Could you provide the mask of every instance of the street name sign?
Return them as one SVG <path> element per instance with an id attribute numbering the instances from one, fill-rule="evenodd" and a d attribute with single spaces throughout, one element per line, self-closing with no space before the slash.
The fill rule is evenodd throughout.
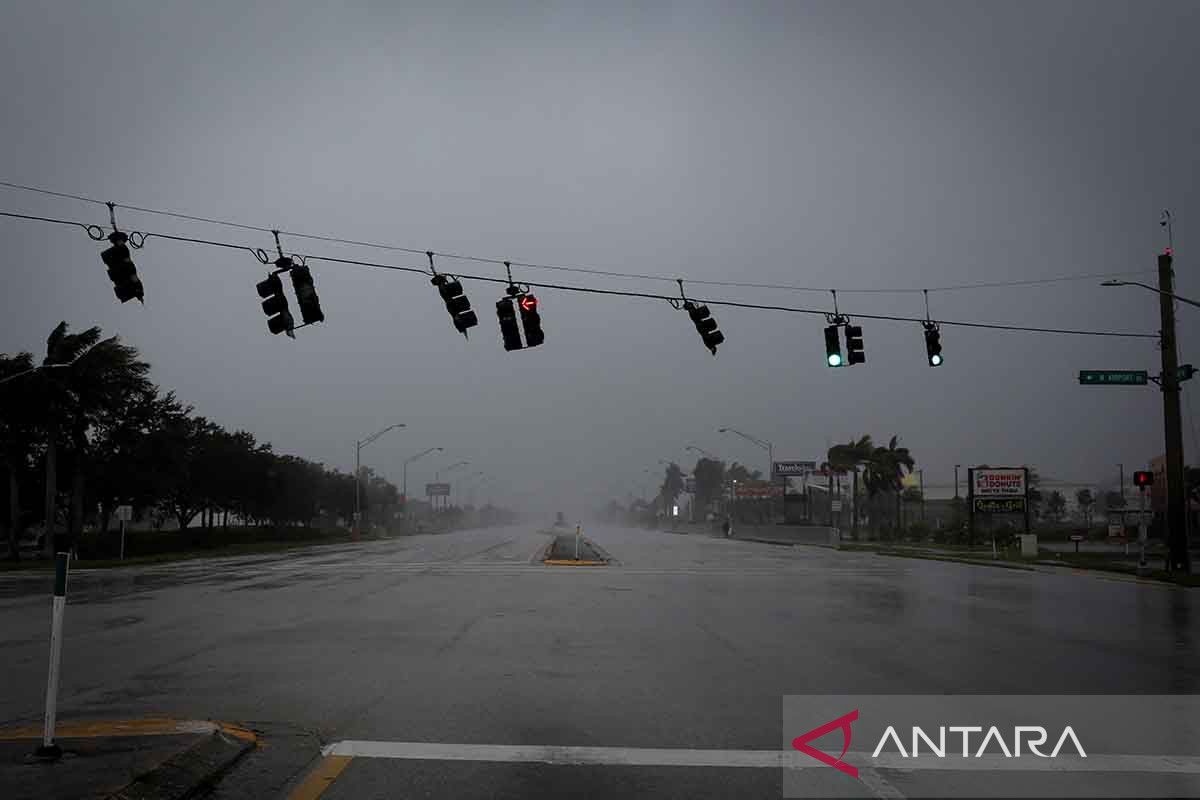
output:
<path id="1" fill-rule="evenodd" d="M 1147 385 L 1148 379 L 1148 372 L 1144 370 L 1080 370 L 1078 379 L 1080 385 Z"/>

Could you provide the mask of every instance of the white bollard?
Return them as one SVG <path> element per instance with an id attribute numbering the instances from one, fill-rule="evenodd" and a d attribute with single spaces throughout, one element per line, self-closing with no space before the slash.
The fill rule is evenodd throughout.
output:
<path id="1" fill-rule="evenodd" d="M 61 758 L 62 752 L 60 747 L 54 743 L 54 734 L 56 719 L 56 709 L 60 670 L 66 585 L 70 553 L 60 551 L 56 556 L 54 593 L 52 604 L 52 622 L 50 655 L 46 694 L 46 708 L 42 744 L 35 751 L 34 756 L 39 759 L 52 761 Z"/>

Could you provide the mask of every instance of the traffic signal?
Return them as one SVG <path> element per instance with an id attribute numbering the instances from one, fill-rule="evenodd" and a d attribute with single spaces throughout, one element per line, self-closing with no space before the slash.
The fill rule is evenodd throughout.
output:
<path id="1" fill-rule="evenodd" d="M 114 294 L 123 303 L 135 298 L 144 303 L 144 289 L 130 256 L 127 234 L 119 231 L 115 231 L 108 236 L 111 246 L 100 253 L 107 268 L 107 273 L 114 286 Z"/>
<path id="2" fill-rule="evenodd" d="M 924 333 L 925 343 L 929 365 L 935 367 L 943 365 L 942 347 L 940 339 L 940 332 L 934 323 L 926 323 Z"/>
<path id="3" fill-rule="evenodd" d="M 289 332 L 295 327 L 293 318 L 288 308 L 287 300 L 283 292 L 282 282 L 278 274 L 271 274 L 256 286 L 259 296 L 263 298 L 262 308 L 268 319 L 268 329 L 273 334 Z"/>
<path id="4" fill-rule="evenodd" d="M 865 362 L 864 346 L 861 326 L 849 325 L 845 325 L 845 334 L 847 357 L 847 364 L 852 365 Z"/>
<path id="5" fill-rule="evenodd" d="M 303 323 L 308 324 L 325 321 L 325 316 L 321 308 L 310 269 L 306 265 L 298 264 L 289 269 Z"/>
<path id="6" fill-rule="evenodd" d="M 718 330 L 718 325 L 707 306 L 694 304 L 690 301 L 685 301 L 683 307 L 688 313 L 705 346 L 715 355 L 718 347 L 725 339 L 723 333 Z"/>
<path id="7" fill-rule="evenodd" d="M 525 336 L 526 347 L 534 347 L 542 344 L 546 338 L 541 326 L 541 318 L 538 309 L 538 300 L 533 294 L 526 294 L 518 298 L 517 303 L 520 310 L 520 314 Z"/>
<path id="8" fill-rule="evenodd" d="M 839 336 L 838 325 L 830 325 L 824 329 L 825 340 L 827 355 L 827 365 L 831 367 L 839 367 L 843 366 L 843 360 Z"/>
<path id="9" fill-rule="evenodd" d="M 514 297 L 504 297 L 497 302 L 496 308 L 503 341 L 504 349 L 508 351 L 518 350 L 523 348 L 514 305 Z"/>
<path id="10" fill-rule="evenodd" d="M 437 274 L 432 279 L 432 284 L 437 287 L 447 309 L 451 316 L 454 327 L 466 337 L 468 329 L 478 324 L 477 316 L 472 309 L 468 298 L 464 294 L 461 282 L 457 280 L 451 280 L 449 276 L 442 274 Z"/>
<path id="11" fill-rule="evenodd" d="M 1152 486 L 1153 482 L 1153 473 L 1150 471 L 1134 471 L 1133 478 L 1134 485 L 1140 489 L 1143 489 Z"/>

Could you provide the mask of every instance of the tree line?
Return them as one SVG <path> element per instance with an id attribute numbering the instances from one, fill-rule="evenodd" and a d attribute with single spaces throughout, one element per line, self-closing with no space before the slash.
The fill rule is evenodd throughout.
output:
<path id="1" fill-rule="evenodd" d="M 306 525 L 321 513 L 349 521 L 355 508 L 354 476 L 296 456 L 278 453 L 248 431 L 229 431 L 155 385 L 149 378 L 150 368 L 136 349 L 115 337 L 103 338 L 98 326 L 73 334 L 65 321 L 52 330 L 40 362 L 29 352 L 0 356 L 0 462 L 7 475 L 7 492 L 0 492 L 0 518 L 11 559 L 20 558 L 19 542 L 26 531 L 40 525 L 45 531 L 43 546 L 47 555 L 77 543 L 89 525 L 103 538 L 115 507 L 126 504 L 149 514 L 157 528 L 170 518 L 185 529 L 199 517 L 205 530 L 229 525 L 230 515 L 243 524 Z M 363 509 L 399 504 L 398 487 L 364 469 L 359 500 Z"/>

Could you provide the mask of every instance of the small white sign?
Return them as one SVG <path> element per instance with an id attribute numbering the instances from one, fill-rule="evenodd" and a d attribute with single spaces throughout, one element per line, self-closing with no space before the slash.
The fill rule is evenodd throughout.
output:
<path id="1" fill-rule="evenodd" d="M 132 505 L 121 505 L 116 508 L 115 516 L 118 521 L 123 521 L 127 522 L 132 520 Z"/>

